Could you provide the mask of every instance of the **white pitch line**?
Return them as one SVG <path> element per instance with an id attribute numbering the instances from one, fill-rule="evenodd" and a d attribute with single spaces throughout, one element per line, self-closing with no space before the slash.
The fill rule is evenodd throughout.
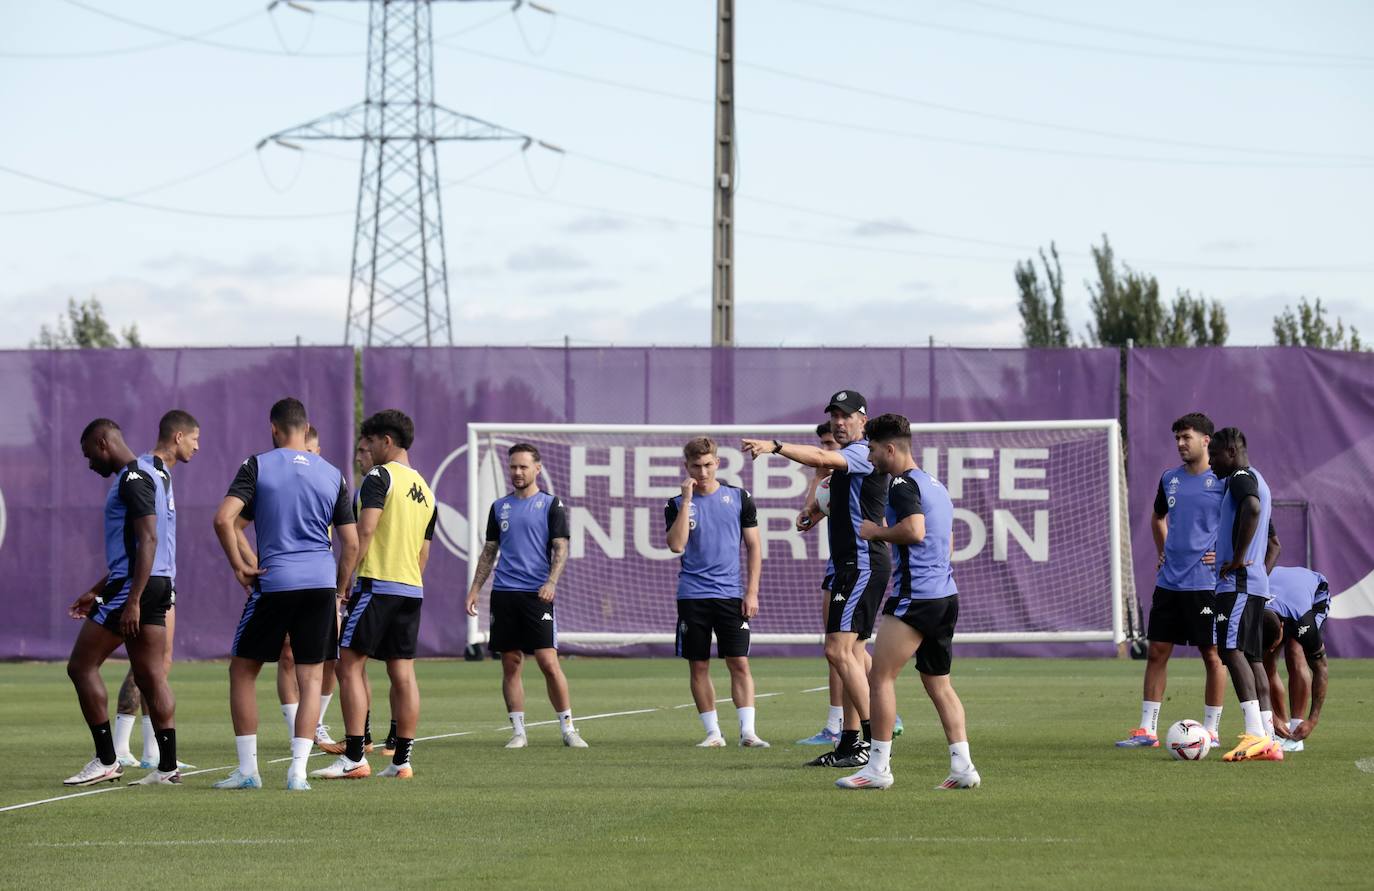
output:
<path id="1" fill-rule="evenodd" d="M 783 693 L 765 693 L 755 695 L 755 699 L 769 698 L 784 695 Z M 695 707 L 695 702 L 690 702 L 671 707 L 673 710 Z M 724 697 L 713 700 L 715 704 L 720 704 L 732 702 L 732 697 Z"/>
<path id="2" fill-rule="evenodd" d="M 30 843 L 29 847 L 48 848 L 125 847 L 157 847 L 219 845 L 270 845 L 305 844 L 310 840 L 272 839 L 193 839 L 191 840 L 156 840 L 134 841 L 126 840 L 61 842 L 57 843 L 37 842 Z"/>
<path id="3" fill-rule="evenodd" d="M 829 686 L 823 686 L 805 689 L 798 692 L 803 693 L 809 693 L 820 692 L 829 690 Z"/>
<path id="4" fill-rule="evenodd" d="M 1075 843 L 1078 839 L 1039 837 L 981 837 L 975 836 L 959 837 L 894 836 L 896 837 L 850 837 L 848 841 L 862 843 L 905 843 L 909 842 L 946 844 L 951 843 L 988 844 L 1023 843 L 1040 844 L 1058 844 Z"/>

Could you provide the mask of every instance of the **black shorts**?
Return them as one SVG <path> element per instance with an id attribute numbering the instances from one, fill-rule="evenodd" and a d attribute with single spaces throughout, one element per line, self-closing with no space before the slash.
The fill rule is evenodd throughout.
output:
<path id="1" fill-rule="evenodd" d="M 942 598 L 922 600 L 896 596 L 889 597 L 883 609 L 883 614 L 900 620 L 921 634 L 922 640 L 915 654 L 916 668 L 922 675 L 941 676 L 950 674 L 952 662 L 952 640 L 959 611 L 958 594 Z"/>
<path id="2" fill-rule="evenodd" d="M 1147 629 L 1147 640 L 1154 642 L 1165 642 L 1180 645 L 1207 646 L 1212 644 L 1216 622 L 1215 609 L 1216 593 L 1212 590 L 1177 591 L 1156 586 L 1153 595 Z"/>
<path id="3" fill-rule="evenodd" d="M 1240 649 L 1251 663 L 1261 661 L 1263 649 L 1263 617 L 1265 598 L 1259 595 L 1249 595 L 1243 592 L 1217 593 L 1215 605 L 1216 620 L 1213 641 L 1220 652 Z"/>
<path id="4" fill-rule="evenodd" d="M 880 571 L 860 570 L 855 566 L 840 566 L 836 567 L 827 616 L 826 633 L 849 632 L 857 633 L 859 639 L 865 640 L 871 637 L 879 607 L 890 577 L 890 569 L 885 565 Z"/>
<path id="5" fill-rule="evenodd" d="M 97 600 L 97 606 L 88 614 L 90 620 L 116 634 L 122 634 L 120 624 L 124 607 L 128 594 L 126 587 L 129 583 L 128 578 L 116 578 L 108 580 Z M 151 576 L 145 586 L 140 598 L 140 625 L 165 626 L 167 612 L 172 606 L 173 599 L 171 579 L 167 577 Z"/>
<path id="6" fill-rule="evenodd" d="M 332 630 L 337 628 L 337 611 L 336 590 L 331 588 L 265 592 L 256 590 L 249 596 L 236 630 L 230 654 L 260 662 L 276 662 L 288 633 L 290 637 L 292 654 L 296 664 L 317 664 L 337 655 L 328 649 Z"/>
<path id="7" fill-rule="evenodd" d="M 821 590 L 829 592 L 833 589 L 834 583 L 834 573 L 830 572 L 825 575 L 821 583 Z"/>
<path id="8" fill-rule="evenodd" d="M 359 579 L 351 598 L 342 630 L 338 635 L 338 646 L 356 651 L 375 659 L 414 659 L 416 655 L 422 602 L 422 598 L 374 592 L 371 579 Z"/>
<path id="9" fill-rule="evenodd" d="M 490 599 L 490 611 L 491 615 L 489 649 L 494 653 L 521 651 L 531 655 L 539 649 L 557 649 L 557 626 L 554 604 L 541 601 L 536 592 L 494 591 Z"/>
<path id="10" fill-rule="evenodd" d="M 1286 638 L 1297 641 L 1302 647 L 1305 654 L 1311 659 L 1324 654 L 1324 644 L 1321 632 L 1321 628 L 1327 616 L 1329 605 L 1329 600 L 1319 604 L 1296 620 L 1283 618 L 1284 634 Z"/>
<path id="11" fill-rule="evenodd" d="M 750 649 L 750 626 L 742 614 L 742 598 L 712 598 L 708 599 L 677 599 L 676 655 L 692 661 L 709 661 L 711 639 L 714 631 L 718 658 L 748 657 Z"/>

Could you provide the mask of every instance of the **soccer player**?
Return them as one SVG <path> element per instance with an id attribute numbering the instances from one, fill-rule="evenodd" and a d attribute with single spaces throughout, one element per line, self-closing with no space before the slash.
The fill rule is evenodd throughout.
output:
<path id="1" fill-rule="evenodd" d="M 872 735 L 871 759 L 858 773 L 837 781 L 838 787 L 852 789 L 883 789 L 893 785 L 890 760 L 896 706 L 895 683 L 907 661 L 913 656 L 924 687 L 937 712 L 946 737 L 951 764 L 950 773 L 937 789 L 962 789 L 980 786 L 981 777 L 971 761 L 963 705 L 951 684 L 952 642 L 958 615 L 958 593 L 951 569 L 953 506 L 946 488 L 918 467 L 912 454 L 910 424 L 904 416 L 886 413 L 868 422 L 864 433 L 870 444 L 869 458 L 877 472 L 891 476 L 884 525 L 865 518 L 860 524 L 859 535 L 865 541 L 887 542 L 894 546 L 893 563 L 894 590 L 882 609 L 885 617 L 875 650 L 870 676 Z"/>
<path id="2" fill-rule="evenodd" d="M 1229 427 L 1216 431 L 1209 444 L 1210 468 L 1225 482 L 1215 551 L 1218 574 L 1214 639 L 1222 659 L 1228 669 L 1241 706 L 1245 728 L 1238 745 L 1223 756 L 1223 761 L 1265 760 L 1282 761 L 1282 748 L 1273 740 L 1272 713 L 1267 707 L 1270 702 L 1267 676 L 1262 661 L 1262 632 L 1264 605 L 1269 596 L 1268 575 L 1263 563 L 1266 539 L 1258 531 L 1268 527 L 1271 515 L 1270 489 L 1260 473 L 1249 464 L 1245 435 L 1238 428 Z"/>
<path id="3" fill-rule="evenodd" d="M 287 790 L 310 790 L 305 771 L 317 724 L 322 667 L 337 619 L 337 603 L 347 591 L 358 548 L 354 514 L 345 479 L 335 467 L 304 449 L 308 418 L 302 402 L 288 397 L 273 404 L 269 416 L 274 449 L 248 458 L 240 468 L 214 518 L 214 529 L 236 578 L 248 597 L 234 636 L 229 669 L 231 710 L 239 765 L 228 778 L 215 784 L 218 789 L 262 788 L 256 758 L 258 715 L 255 687 L 263 663 L 277 660 L 285 637 L 290 635 L 301 699 L 293 733 Z M 252 567 L 243 558 L 237 532 L 241 518 L 255 525 L 260 565 Z M 330 530 L 339 544 L 337 566 Z"/>
<path id="4" fill-rule="evenodd" d="M 490 607 L 490 648 L 502 656 L 503 692 L 514 732 L 506 748 L 527 747 L 522 670 L 524 655 L 532 655 L 544 675 L 550 701 L 558 716 L 563 742 L 568 747 L 587 748 L 573 723 L 567 682 L 558 660 L 555 609 L 556 584 L 567 562 L 570 533 L 567 512 L 560 498 L 540 491 L 537 484 L 542 467 L 537 447 L 521 442 L 508 448 L 509 472 L 513 492 L 494 502 L 489 512 L 485 543 L 466 602 L 467 614 L 476 616 L 478 594 L 495 567 Z"/>
<path id="5" fill-rule="evenodd" d="M 1281 746 L 1285 752 L 1303 751 L 1306 740 L 1316 728 L 1325 699 L 1328 682 L 1328 667 L 1321 631 L 1330 606 L 1330 594 L 1327 579 L 1320 573 L 1302 567 L 1275 567 L 1269 572 L 1270 600 L 1266 603 L 1264 637 L 1264 663 L 1269 683 L 1275 731 L 1283 738 Z M 1283 645 L 1289 680 L 1288 698 L 1277 672 L 1276 662 L 1279 646 Z M 1306 720 L 1300 716 L 1308 707 L 1309 695 L 1311 706 Z M 1287 710 L 1291 702 L 1291 719 Z"/>
<path id="6" fill-rule="evenodd" d="M 165 528 L 171 572 L 171 603 L 166 612 L 166 650 L 164 658 L 164 673 L 169 674 L 172 662 L 175 624 L 176 510 L 170 469 L 178 463 L 188 463 L 198 450 L 199 424 L 191 414 L 179 409 L 169 410 L 160 420 L 157 444 L 150 453 L 139 456 L 138 462 L 147 471 L 160 477 L 166 492 L 167 516 Z M 142 708 L 142 758 L 135 758 L 130 749 L 131 734 L 142 704 L 132 666 L 119 689 L 114 730 L 114 740 L 117 758 L 123 767 L 137 766 L 148 771 L 157 768 L 160 760 L 152 719 L 146 708 Z M 178 761 L 179 770 L 193 766 Z"/>
<path id="7" fill-rule="evenodd" d="M 65 780 L 64 785 L 81 786 L 120 779 L 124 769 L 117 759 L 108 714 L 107 691 L 98 669 L 118 646 L 124 645 L 144 701 L 151 715 L 159 750 L 158 768 L 135 782 L 142 785 L 181 784 L 176 758 L 175 700 L 166 678 L 166 613 L 171 604 L 171 555 L 167 530 L 169 512 L 163 479 L 142 465 L 125 442 L 118 425 L 105 417 L 92 420 L 81 433 L 81 449 L 92 470 L 103 477 L 117 476 L 105 500 L 104 531 L 107 574 L 73 602 L 68 615 L 83 620 L 66 667 L 95 744 L 96 755 L 81 771 Z"/>
<path id="8" fill-rule="evenodd" d="M 1215 621 L 1215 548 L 1224 486 L 1209 466 L 1208 447 L 1215 427 L 1208 416 L 1197 411 L 1178 418 L 1171 427 L 1181 465 L 1163 472 L 1155 495 L 1151 525 L 1159 562 L 1147 631 L 1149 642 L 1139 726 L 1116 746 L 1158 748 L 1158 721 L 1166 687 L 1168 662 L 1176 645 L 1197 646 L 1205 667 L 1204 725 L 1216 744 L 1225 690 L 1225 670 L 1213 641 Z"/>
<path id="9" fill-rule="evenodd" d="M 868 461 L 869 445 L 863 434 L 867 413 L 865 398 L 854 390 L 836 392 L 827 404 L 836 441 L 842 444 L 840 451 L 827 451 L 815 446 L 785 444 L 776 440 L 743 439 L 742 448 L 754 458 L 772 453 L 813 468 L 830 468 L 831 508 L 828 536 L 835 574 L 825 636 L 825 655 L 842 679 L 847 702 L 854 708 L 859 727 L 845 727 L 835 749 L 810 762 L 808 766 L 862 767 L 869 759 L 869 690 L 864 665 L 856 653 L 861 640 L 871 635 L 878 608 L 891 571 L 890 549 L 884 541 L 862 541 L 857 534 L 862 520 L 880 521 L 886 505 L 887 478 Z"/>
<path id="10" fill-rule="evenodd" d="M 311 773 L 318 778 L 355 779 L 372 775 L 364 751 L 364 724 L 369 707 L 364 670 L 368 657 L 385 660 L 389 677 L 391 707 L 397 730 L 392 761 L 379 776 L 407 779 L 412 777 L 411 751 L 419 719 L 419 695 L 414 670 L 423 593 L 422 580 L 437 519 L 437 502 L 422 476 L 409 466 L 408 450 L 414 439 L 414 423 L 403 412 L 388 409 L 365 419 L 360 430 L 374 462 L 361 487 L 358 524 L 359 558 L 356 581 L 340 637 L 340 682 L 347 748 L 334 764 Z"/>
<path id="11" fill-rule="evenodd" d="M 715 477 L 719 463 L 716 443 L 706 436 L 687 441 L 682 451 L 688 476 L 682 483 L 681 494 L 669 500 L 665 509 L 667 546 L 682 557 L 677 590 L 677 655 L 690 661 L 690 689 L 707 735 L 699 747 L 724 747 L 726 743 L 719 726 L 709 662 L 712 633 L 717 640 L 717 655 L 725 661 L 731 680 L 731 692 L 739 722 L 739 740 L 741 747 L 769 747 L 756 733 L 754 684 L 749 665 L 750 622 L 758 613 L 758 591 L 762 554 L 755 506 L 749 491 L 720 483 Z M 740 577 L 740 544 L 746 549 L 748 572 L 743 586 Z"/>

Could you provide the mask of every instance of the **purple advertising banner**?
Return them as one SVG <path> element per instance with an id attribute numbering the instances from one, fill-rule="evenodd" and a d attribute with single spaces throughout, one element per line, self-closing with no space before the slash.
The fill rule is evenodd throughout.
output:
<path id="1" fill-rule="evenodd" d="M 0 352 L 0 402 L 11 421 L 0 435 L 0 575 L 7 620 L 0 629 L 0 659 L 65 659 L 78 627 L 65 613 L 69 604 L 103 575 L 102 506 L 111 481 L 92 473 L 79 448 L 79 435 L 88 421 L 104 415 L 119 423 L 131 448 L 140 454 L 154 447 L 160 415 L 173 407 L 189 411 L 201 424 L 200 451 L 190 463 L 172 468 L 178 516 L 178 553 L 176 654 L 180 658 L 218 658 L 226 656 L 244 600 L 211 528 L 211 519 L 239 465 L 249 455 L 272 448 L 267 414 L 273 401 L 288 395 L 302 400 L 321 435 L 322 453 L 352 479 L 354 376 L 352 349 L 317 348 L 13 351 Z"/>
<path id="2" fill-rule="evenodd" d="M 418 434 L 410 455 L 415 466 L 431 480 L 447 532 L 441 528 L 425 578 L 427 621 L 421 625 L 421 652 L 427 656 L 459 653 L 467 641 L 461 606 L 466 590 L 467 524 L 477 518 L 467 518 L 467 426 L 470 422 L 620 424 L 813 424 L 823 420 L 826 401 L 837 389 L 855 389 L 867 396 L 870 416 L 894 410 L 917 422 L 993 421 L 1113 418 L 1119 407 L 1119 358 L 1115 350 L 808 349 L 604 348 L 370 348 L 364 355 L 365 411 L 398 408 L 414 417 Z M 1015 509 L 1018 528 L 1000 537 L 1011 540 L 1011 557 L 984 577 L 1006 575 L 1037 546 L 1020 544 L 1016 531 L 1035 541 L 1036 504 L 994 505 L 999 475 L 992 457 L 987 460 L 988 483 L 970 484 L 970 511 L 988 514 L 987 547 L 991 566 L 997 508 Z M 795 596 L 805 599 L 805 610 L 818 616 L 819 565 Z M 1074 452 L 1063 452 L 1064 470 L 1045 469 L 1063 491 L 1073 476 Z M 1069 512 L 1063 509 L 1040 540 L 1067 535 Z M 643 502 L 654 510 L 652 541 L 662 547 L 661 498 Z M 1075 616 L 1044 617 L 1043 630 L 1074 627 Z M 1008 601 L 1008 610 L 1035 610 L 1018 596 Z M 1057 652 L 1041 647 L 1001 648 L 998 652 Z M 956 545 L 966 548 L 971 531 L 956 529 Z M 969 445 L 951 440 L 917 445 L 941 447 Z M 1091 562 L 1099 575 L 1106 556 L 1098 553 Z M 1033 473 L 1042 458 L 1024 458 Z M 994 489 L 990 500 L 983 500 L 984 484 Z M 661 593 L 670 611 L 671 587 Z M 672 632 L 670 619 L 658 630 Z"/>
<path id="3" fill-rule="evenodd" d="M 1370 507 L 1368 481 L 1374 473 L 1374 354 L 1279 347 L 1262 348 L 1135 349 L 1130 352 L 1127 371 L 1130 505 L 1137 589 L 1146 612 L 1154 586 L 1155 552 L 1148 523 L 1161 473 L 1180 464 L 1170 431 L 1173 420 L 1191 411 L 1205 411 L 1217 427 L 1236 426 L 1247 436 L 1251 463 L 1266 477 L 1274 500 L 1273 520 L 1282 544 L 1279 565 L 1309 566 L 1327 576 L 1335 599 L 1322 633 L 1333 656 L 1374 657 L 1374 547 L 1369 538 Z"/>

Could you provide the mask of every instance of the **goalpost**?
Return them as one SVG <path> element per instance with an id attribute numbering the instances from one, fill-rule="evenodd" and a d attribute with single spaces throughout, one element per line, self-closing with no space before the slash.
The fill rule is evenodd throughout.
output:
<path id="1" fill-rule="evenodd" d="M 825 521 L 805 534 L 793 527 L 813 471 L 772 454 L 750 461 L 739 448 L 743 436 L 815 444 L 815 425 L 632 425 L 521 423 L 469 423 L 467 451 L 468 581 L 474 577 L 492 501 L 508 492 L 507 449 L 516 442 L 531 442 L 542 454 L 541 488 L 559 496 L 568 508 L 571 532 L 569 561 L 557 588 L 559 643 L 607 651 L 635 645 L 674 643 L 677 561 L 665 545 L 664 507 L 685 478 L 681 447 L 690 437 L 711 436 L 720 448 L 719 480 L 748 489 L 756 502 L 764 554 L 759 615 L 752 623 L 754 644 L 816 644 L 822 640 L 820 588 L 828 555 Z M 954 506 L 953 574 L 960 593 L 959 643 L 1123 642 L 1139 622 L 1125 522 L 1126 490 L 1118 422 L 1111 420 L 912 424 L 915 461 L 948 487 Z M 469 617 L 468 642 L 487 642 L 489 587 L 479 596 L 479 617 Z"/>

